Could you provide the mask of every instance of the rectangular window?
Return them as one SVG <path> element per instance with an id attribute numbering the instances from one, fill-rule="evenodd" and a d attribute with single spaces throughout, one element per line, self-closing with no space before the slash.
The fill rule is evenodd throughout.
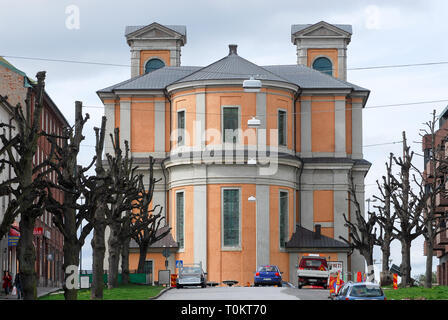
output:
<path id="1" fill-rule="evenodd" d="M 285 246 L 285 242 L 288 241 L 288 192 L 284 191 L 280 191 L 279 196 L 279 236 L 280 248 L 284 248 Z"/>
<path id="2" fill-rule="evenodd" d="M 178 132 L 177 145 L 180 146 L 186 145 L 185 144 L 185 112 L 184 110 L 182 111 L 178 111 L 177 116 L 177 126 Z"/>
<path id="3" fill-rule="evenodd" d="M 176 195 L 176 230 L 177 240 L 179 244 L 179 248 L 183 249 L 184 247 L 184 192 L 177 192 Z"/>
<path id="4" fill-rule="evenodd" d="M 239 118 L 239 107 L 224 107 L 223 110 L 222 128 L 223 130 L 222 134 L 223 138 L 223 142 L 232 143 L 237 143 L 238 141 Z"/>
<path id="5" fill-rule="evenodd" d="M 280 110 L 278 112 L 278 145 L 281 146 L 286 146 L 287 141 L 286 137 L 287 133 L 286 128 L 287 130 L 287 116 L 286 111 Z"/>
<path id="6" fill-rule="evenodd" d="M 223 219 L 222 226 L 223 229 L 222 234 L 223 234 L 222 243 L 223 247 L 240 247 L 240 189 L 224 189 L 222 195 L 222 221 Z"/>

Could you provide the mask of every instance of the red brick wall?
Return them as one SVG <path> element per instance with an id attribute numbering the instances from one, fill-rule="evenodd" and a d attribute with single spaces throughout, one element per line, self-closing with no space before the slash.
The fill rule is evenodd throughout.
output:
<path id="1" fill-rule="evenodd" d="M 8 96 L 8 100 L 11 105 L 15 106 L 19 101 L 22 105 L 26 97 L 27 90 L 24 86 L 24 77 L 21 75 L 0 64 L 0 95 L 4 96 Z"/>

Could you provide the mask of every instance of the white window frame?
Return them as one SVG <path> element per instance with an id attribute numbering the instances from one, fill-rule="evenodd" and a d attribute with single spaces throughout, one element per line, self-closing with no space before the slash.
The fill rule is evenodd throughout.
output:
<path id="1" fill-rule="evenodd" d="M 185 190 L 181 189 L 183 190 L 177 190 L 175 193 L 175 205 L 176 221 L 175 219 L 176 227 L 176 241 L 179 242 L 178 235 L 178 227 L 177 223 L 178 219 L 177 204 L 177 194 L 182 193 L 183 195 L 183 206 L 182 210 L 183 216 L 183 225 L 182 229 L 183 239 L 183 246 L 182 248 L 179 243 L 179 250 L 178 252 L 184 252 L 185 248 L 186 241 L 185 232 L 185 198 Z"/>
<path id="2" fill-rule="evenodd" d="M 284 112 L 285 114 L 285 129 L 284 127 L 285 135 L 285 144 L 282 144 L 278 143 L 278 147 L 287 147 L 288 145 L 288 110 L 283 108 L 278 108 L 277 111 L 277 125 L 278 135 L 278 139 L 279 141 L 280 133 L 279 135 L 280 129 L 279 131 L 280 123 L 280 116 L 279 118 L 280 112 Z M 277 142 L 279 142 L 278 140 Z"/>
<path id="3" fill-rule="evenodd" d="M 221 105 L 221 141 L 223 145 L 240 145 L 241 143 L 242 135 L 240 131 L 242 130 L 241 123 L 241 106 L 239 105 Z M 224 128 L 224 109 L 227 108 L 237 108 L 238 110 L 238 125 L 237 130 L 238 134 L 237 136 L 237 140 L 235 143 L 231 142 L 225 142 L 224 139 L 225 135 Z"/>
<path id="4" fill-rule="evenodd" d="M 176 142 L 176 147 L 181 147 L 186 146 L 185 139 L 186 139 L 187 115 L 186 108 L 180 108 L 182 109 L 178 109 L 176 113 L 176 127 L 177 131 Z M 182 136 L 182 143 L 179 143 L 179 134 L 180 136 L 179 127 L 179 113 L 180 113 L 183 112 L 184 114 L 184 126 Z"/>
<path id="5" fill-rule="evenodd" d="M 241 187 L 235 186 L 237 187 L 232 187 L 228 186 L 230 187 L 221 187 L 221 250 L 226 251 L 241 251 L 242 249 L 242 194 Z M 239 196 L 239 231 L 238 229 L 239 234 L 238 245 L 236 246 L 224 246 L 224 191 L 226 190 L 238 190 Z"/>

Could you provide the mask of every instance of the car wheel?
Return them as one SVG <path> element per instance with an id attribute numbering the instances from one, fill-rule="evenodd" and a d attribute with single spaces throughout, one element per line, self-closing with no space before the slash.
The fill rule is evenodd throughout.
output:
<path id="1" fill-rule="evenodd" d="M 325 290 L 326 290 L 328 286 L 326 285 L 328 284 L 324 284 L 323 287 Z"/>
<path id="2" fill-rule="evenodd" d="M 182 288 L 182 285 L 177 285 L 177 289 L 178 289 Z"/>

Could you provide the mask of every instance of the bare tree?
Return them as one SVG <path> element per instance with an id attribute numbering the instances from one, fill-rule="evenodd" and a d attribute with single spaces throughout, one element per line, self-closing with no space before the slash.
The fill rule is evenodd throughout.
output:
<path id="1" fill-rule="evenodd" d="M 380 184 L 378 180 L 376 182 L 381 196 L 372 196 L 382 204 L 374 207 L 378 209 L 379 213 L 377 215 L 377 222 L 380 228 L 380 233 L 377 237 L 377 244 L 381 247 L 382 253 L 382 271 L 380 277 L 380 281 L 383 286 L 392 282 L 392 276 L 389 270 L 390 246 L 393 240 L 395 240 L 395 236 L 393 232 L 394 228 L 394 224 L 397 218 L 396 214 L 391 205 L 391 193 L 396 190 L 391 186 L 392 162 L 393 154 L 390 152 L 388 164 L 386 162 L 386 176 L 382 176 L 382 183 Z"/>
<path id="2" fill-rule="evenodd" d="M 401 264 L 402 286 L 408 286 L 412 285 L 411 270 L 411 249 L 412 241 L 423 234 L 425 231 L 425 225 L 423 211 L 426 205 L 426 197 L 422 183 L 422 172 L 412 164 L 412 160 L 414 153 L 407 144 L 406 135 L 403 131 L 403 156 L 398 158 L 392 157 L 395 163 L 400 168 L 400 172 L 397 177 L 391 173 L 389 176 L 391 179 L 391 184 L 385 188 L 390 193 L 397 219 L 398 228 L 394 225 L 394 236 L 400 241 L 402 249 L 401 250 L 402 260 Z M 412 182 L 416 186 L 417 192 L 411 186 Z M 417 173 L 412 173 L 413 170 Z"/>
<path id="3" fill-rule="evenodd" d="M 133 238 L 139 246 L 139 254 L 138 273 L 144 273 L 144 265 L 148 248 L 154 243 L 163 238 L 170 233 L 171 228 L 167 228 L 164 232 L 158 233 L 157 232 L 164 219 L 161 214 L 163 208 L 159 205 L 153 205 L 150 210 L 150 206 L 153 196 L 155 184 L 162 179 L 155 179 L 153 173 L 155 160 L 150 156 L 149 163 L 149 185 L 148 189 L 145 188 L 143 180 L 143 176 L 139 175 L 139 192 L 140 196 L 138 202 L 138 208 L 132 212 L 130 223 L 131 234 Z"/>
<path id="4" fill-rule="evenodd" d="M 352 171 L 350 169 L 349 176 L 349 200 L 354 206 L 354 219 L 349 220 L 344 212 L 343 215 L 345 221 L 345 225 L 348 229 L 349 233 L 349 240 L 341 236 L 339 238 L 348 244 L 353 252 L 354 248 L 359 251 L 361 255 L 365 258 L 368 268 L 368 276 L 370 281 L 374 281 L 373 256 L 374 245 L 377 243 L 376 228 L 375 226 L 377 221 L 375 212 L 367 212 L 368 217 L 366 219 L 363 211 L 362 213 L 359 202 L 356 195 L 356 187 L 354 183 Z"/>
<path id="5" fill-rule="evenodd" d="M 55 149 L 51 148 L 49 155 L 40 163 L 35 166 L 33 159 L 37 149 L 39 139 L 44 139 L 48 136 L 40 127 L 40 121 L 45 91 L 45 71 L 36 73 L 37 83 L 28 93 L 25 102 L 25 111 L 19 103 L 14 107 L 7 102 L 7 97 L 0 96 L 0 102 L 8 106 L 13 112 L 13 118 L 17 129 L 15 135 L 8 137 L 4 132 L 0 137 L 2 144 L 0 151 L 0 156 L 6 155 L 0 162 L 0 169 L 7 165 L 11 166 L 15 176 L 0 183 L 0 191 L 2 195 L 10 193 L 12 197 L 0 228 L 0 238 L 4 236 L 16 217 L 20 216 L 19 226 L 21 234 L 18 245 L 19 270 L 22 275 L 22 286 L 24 293 L 24 299 L 29 300 L 36 299 L 36 287 L 37 281 L 35 273 L 35 262 L 36 256 L 33 241 L 33 232 L 36 219 L 43 214 L 46 196 L 47 176 L 53 169 L 50 164 Z"/>
<path id="6" fill-rule="evenodd" d="M 77 165 L 77 159 L 80 149 L 80 144 L 85 138 L 82 133 L 85 124 L 89 118 L 88 113 L 83 119 L 82 110 L 82 103 L 78 101 L 75 104 L 75 123 L 74 128 L 68 128 L 64 129 L 64 133 L 65 139 L 61 139 L 61 145 L 58 144 L 56 139 L 52 137 L 50 140 L 56 149 L 56 160 L 51 164 L 57 174 L 57 184 L 50 183 L 48 189 L 47 210 L 53 213 L 53 221 L 64 237 L 64 247 L 63 245 L 64 259 L 63 268 L 66 280 L 72 275 L 66 272 L 68 266 L 79 265 L 79 253 L 87 236 L 91 231 L 93 226 L 90 222 L 83 226 L 79 238 L 77 232 L 82 223 L 91 212 L 88 208 L 87 203 L 79 204 L 78 200 L 83 193 L 88 193 L 86 192 L 82 177 L 90 168 L 94 163 L 96 159 L 94 158 L 91 164 L 85 168 Z M 65 282 L 63 285 L 65 300 L 77 300 L 77 288 L 67 287 Z M 63 202 L 61 203 L 53 198 L 52 188 L 63 191 Z"/>
<path id="7" fill-rule="evenodd" d="M 104 148 L 106 118 L 104 115 L 102 118 L 101 128 L 95 127 L 96 143 L 95 150 L 96 152 L 95 177 L 89 179 L 85 179 L 86 186 L 90 191 L 86 195 L 86 202 L 90 207 L 92 217 L 90 223 L 92 223 L 94 231 L 91 245 L 93 250 L 92 263 L 92 283 L 91 298 L 94 300 L 103 299 L 104 279 L 103 281 L 104 271 L 105 241 L 106 215 L 107 208 L 107 201 L 110 194 L 109 181 L 108 182 L 109 174 L 103 166 L 102 155 Z"/>
<path id="8" fill-rule="evenodd" d="M 138 184 L 138 178 L 136 171 L 138 167 L 134 167 L 132 159 L 129 155 L 130 151 L 128 141 L 124 141 L 125 149 L 124 156 L 120 147 L 119 136 L 119 129 L 115 127 L 114 136 L 111 135 L 112 144 L 114 149 L 114 156 L 107 154 L 108 167 L 110 172 L 111 188 L 110 206 L 106 213 L 107 224 L 110 229 L 108 241 L 109 258 L 108 287 L 113 288 L 118 286 L 118 271 L 120 255 L 124 239 L 131 236 L 126 234 L 126 227 L 131 210 L 136 206 L 139 195 Z"/>

